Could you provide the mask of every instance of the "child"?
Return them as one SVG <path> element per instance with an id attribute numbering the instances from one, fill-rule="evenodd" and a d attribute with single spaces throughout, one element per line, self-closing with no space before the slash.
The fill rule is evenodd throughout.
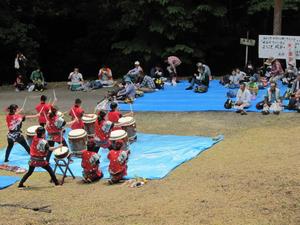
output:
<path id="1" fill-rule="evenodd" d="M 57 108 L 53 106 L 52 105 L 51 110 L 48 114 L 47 119 L 46 129 L 48 133 L 48 142 L 50 147 L 53 147 L 55 143 L 62 144 L 63 146 L 67 146 L 67 144 L 63 136 L 63 132 L 64 128 L 63 127 L 67 124 L 61 116 L 60 118 L 57 114 Z M 52 152 L 50 150 L 47 155 L 46 160 L 49 162 Z"/>
<path id="2" fill-rule="evenodd" d="M 100 111 L 98 115 L 97 121 L 95 123 L 95 139 L 96 145 L 98 148 L 99 149 L 100 147 L 104 148 L 108 148 L 111 144 L 109 138 L 113 127 L 113 123 L 111 121 L 107 121 L 105 120 L 106 114 L 104 111 Z"/>
<path id="3" fill-rule="evenodd" d="M 52 105 L 54 105 L 54 102 L 51 104 L 46 103 L 47 97 L 44 95 L 43 94 L 40 98 L 40 102 L 37 106 L 36 104 L 35 110 L 36 108 L 37 113 L 39 113 L 39 116 L 38 121 L 40 125 L 40 126 L 44 127 L 46 124 L 47 120 L 46 116 L 49 112 L 51 108 Z"/>
<path id="4" fill-rule="evenodd" d="M 69 114 L 71 117 L 73 121 L 72 125 L 71 123 L 71 128 L 72 130 L 77 129 L 84 129 L 84 124 L 82 120 L 83 114 L 84 116 L 84 111 L 81 107 L 81 105 L 82 101 L 80 99 L 76 99 L 75 102 L 74 106 L 70 109 Z"/>
<path id="5" fill-rule="evenodd" d="M 110 105 L 111 110 L 108 114 L 108 121 L 110 121 L 114 123 L 118 123 L 118 120 L 123 116 L 118 109 L 118 104 L 116 102 L 112 102 Z M 131 116 L 134 114 L 130 113 L 128 113 L 124 115 L 125 117 L 127 116 Z"/>
<path id="6" fill-rule="evenodd" d="M 87 150 L 83 150 L 82 153 L 82 160 L 81 165 L 83 169 L 83 174 L 84 182 L 89 183 L 94 182 L 100 180 L 103 176 L 101 169 L 99 168 L 100 162 L 100 157 L 97 153 L 98 150 L 97 149 L 94 139 L 89 139 L 88 143 L 87 144 Z"/>
<path id="7" fill-rule="evenodd" d="M 18 111 L 18 106 L 14 104 L 11 104 L 7 109 L 9 113 L 6 117 L 6 121 L 7 125 L 9 131 L 7 137 L 8 146 L 7 147 L 4 161 L 5 163 L 9 162 L 9 156 L 15 142 L 17 142 L 21 145 L 22 145 L 24 149 L 28 152 L 28 155 L 30 153 L 30 149 L 23 135 L 21 130 L 22 126 L 22 122 L 24 122 L 26 118 L 34 118 L 38 116 L 36 115 L 30 116 L 20 115 Z"/>
<path id="8" fill-rule="evenodd" d="M 23 77 L 21 74 L 18 74 L 16 80 L 14 84 L 16 92 L 18 92 L 26 89 L 26 85 Z"/>
<path id="9" fill-rule="evenodd" d="M 111 178 L 109 181 L 110 184 L 118 183 L 119 181 L 123 179 L 123 177 L 127 175 L 127 163 L 129 151 L 126 151 L 121 149 L 124 144 L 125 143 L 121 140 L 118 140 L 113 143 L 112 148 L 107 156 L 110 161 L 109 167 L 109 171 Z"/>
<path id="10" fill-rule="evenodd" d="M 258 86 L 256 81 L 254 77 L 250 77 L 250 81 L 248 83 L 248 88 L 252 96 L 252 98 L 255 98 L 257 96 L 258 92 Z"/>
<path id="11" fill-rule="evenodd" d="M 30 149 L 30 156 L 29 167 L 28 171 L 23 177 L 20 182 L 18 186 L 20 189 L 25 187 L 24 184 L 29 177 L 31 176 L 34 171 L 36 167 L 41 167 L 47 171 L 51 177 L 51 178 L 55 185 L 60 185 L 55 175 L 46 158 L 48 151 L 52 151 L 56 149 L 61 147 L 63 145 L 60 145 L 56 147 L 50 147 L 48 143 L 45 139 L 45 130 L 43 127 L 39 127 L 36 131 L 36 136 L 34 136 Z"/>

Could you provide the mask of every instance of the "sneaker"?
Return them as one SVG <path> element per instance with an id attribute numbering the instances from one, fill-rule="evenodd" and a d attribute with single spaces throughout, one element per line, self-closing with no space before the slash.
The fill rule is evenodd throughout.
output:
<path id="1" fill-rule="evenodd" d="M 271 112 L 263 110 L 262 113 L 263 115 L 267 115 Z"/>
<path id="2" fill-rule="evenodd" d="M 191 87 L 188 87 L 184 90 L 190 90 L 194 89 L 190 86 Z"/>
<path id="3" fill-rule="evenodd" d="M 278 115 L 280 114 L 280 111 L 273 111 L 273 114 Z"/>
<path id="4" fill-rule="evenodd" d="M 20 92 L 20 91 L 17 87 L 15 90 L 16 92 Z"/>
<path id="5" fill-rule="evenodd" d="M 18 187 L 19 190 L 24 190 L 25 189 L 29 187 L 22 184 L 19 184 Z"/>
<path id="6" fill-rule="evenodd" d="M 243 111 L 241 110 L 237 110 L 236 113 L 241 113 Z"/>

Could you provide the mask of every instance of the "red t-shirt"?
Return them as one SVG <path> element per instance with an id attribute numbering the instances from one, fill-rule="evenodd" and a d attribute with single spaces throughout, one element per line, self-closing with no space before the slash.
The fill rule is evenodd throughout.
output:
<path id="1" fill-rule="evenodd" d="M 109 171 L 110 171 L 116 174 L 116 173 L 120 173 L 122 172 L 125 177 L 127 174 L 127 161 L 123 162 L 123 163 L 119 161 L 119 157 L 122 153 L 127 151 L 119 150 L 110 150 L 110 151 L 107 157 L 110 161 L 109 167 Z"/>
<path id="2" fill-rule="evenodd" d="M 84 110 L 79 106 L 74 105 L 71 109 L 70 108 L 69 115 L 73 118 L 71 119 L 75 119 L 77 116 L 77 118 L 81 118 L 84 113 Z"/>
<path id="3" fill-rule="evenodd" d="M 80 118 L 79 120 L 72 124 L 71 127 L 72 130 L 79 129 L 84 129 L 84 124 L 82 120 Z"/>
<path id="4" fill-rule="evenodd" d="M 107 116 L 109 121 L 113 122 L 114 123 L 118 123 L 118 121 L 122 116 L 122 114 L 118 111 L 110 111 Z"/>
<path id="5" fill-rule="evenodd" d="M 46 157 L 48 152 L 49 146 L 45 139 L 43 138 L 39 138 L 36 136 L 34 136 L 32 143 L 30 147 L 30 155 L 33 157 L 41 158 L 42 157 Z M 41 144 L 41 143 L 43 140 L 45 144 Z"/>
<path id="6" fill-rule="evenodd" d="M 51 104 L 48 104 L 44 102 L 40 102 L 37 106 L 36 104 L 35 110 L 36 108 L 37 113 L 40 113 L 40 115 L 38 119 L 38 122 L 41 123 L 46 123 L 47 121 L 46 117 L 51 108 Z"/>
<path id="7" fill-rule="evenodd" d="M 100 157 L 97 154 L 97 153 L 86 150 L 83 150 L 82 153 L 82 160 L 81 165 L 85 172 L 89 173 L 94 172 L 96 172 L 99 177 L 102 175 L 102 171 L 99 168 L 99 164 L 95 162 L 98 158 L 99 161 Z"/>
<path id="8" fill-rule="evenodd" d="M 6 120 L 7 126 L 9 131 L 14 132 L 19 132 L 21 131 L 22 123 L 25 118 L 25 116 L 19 114 L 15 114 L 13 115 L 9 114 L 6 116 Z"/>

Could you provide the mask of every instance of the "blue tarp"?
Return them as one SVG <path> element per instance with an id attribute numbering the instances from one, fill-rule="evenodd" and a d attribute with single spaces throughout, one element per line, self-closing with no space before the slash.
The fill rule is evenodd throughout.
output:
<path id="1" fill-rule="evenodd" d="M 130 147 L 131 152 L 128 164 L 128 177 L 126 178 L 143 177 L 149 179 L 159 179 L 164 177 L 171 171 L 181 164 L 195 157 L 203 151 L 211 147 L 223 138 L 216 140 L 209 137 L 189 136 L 162 135 L 152 134 L 145 134 L 139 133 L 137 142 L 133 143 Z M 28 164 L 29 156 L 23 148 L 18 144 L 16 144 L 11 153 L 9 164 L 18 166 L 24 168 L 28 168 Z M 108 150 L 104 149 L 100 149 L 101 161 L 100 165 L 105 178 L 109 178 L 108 167 L 109 162 L 107 158 Z M 81 159 L 74 158 L 74 162 L 71 164 L 71 168 L 75 176 L 82 176 Z M 3 161 L 5 152 L 4 150 L 0 152 L 0 165 Z M 39 168 L 35 171 L 43 171 L 43 168 Z M 50 164 L 54 165 L 53 158 Z"/>
<path id="2" fill-rule="evenodd" d="M 214 80 L 209 83 L 211 84 L 207 93 L 195 93 L 191 90 L 188 91 L 184 89 L 190 85 L 187 81 L 182 81 L 175 86 L 165 86 L 165 89 L 152 93 L 147 93 L 142 97 L 136 99 L 133 105 L 133 111 L 141 112 L 144 111 L 167 111 L 176 112 L 209 111 L 233 111 L 224 109 L 224 104 L 227 99 L 226 94 L 230 89 L 226 88 L 220 84 L 218 80 Z M 252 101 L 252 106 L 247 110 L 250 111 L 255 112 L 259 111 L 254 107 L 258 102 L 263 100 L 264 96 L 266 93 L 266 89 L 260 90 L 256 99 Z M 130 111 L 130 106 L 125 104 L 121 104 L 120 108 L 123 110 Z M 282 85 L 279 85 L 282 96 L 287 88 Z"/>
<path id="3" fill-rule="evenodd" d="M 12 185 L 18 181 L 20 180 L 20 178 L 16 176 L 0 176 L 0 190 L 8 187 Z"/>

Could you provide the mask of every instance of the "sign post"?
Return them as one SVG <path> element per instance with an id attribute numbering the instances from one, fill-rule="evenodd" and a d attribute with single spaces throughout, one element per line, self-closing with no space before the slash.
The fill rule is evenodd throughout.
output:
<path id="1" fill-rule="evenodd" d="M 246 66 L 248 62 L 248 58 L 249 46 L 255 46 L 255 40 L 251 39 L 249 39 L 249 31 L 247 31 L 247 38 L 242 38 L 240 39 L 240 43 L 241 45 L 245 45 L 246 46 L 245 59 L 245 64 Z"/>

